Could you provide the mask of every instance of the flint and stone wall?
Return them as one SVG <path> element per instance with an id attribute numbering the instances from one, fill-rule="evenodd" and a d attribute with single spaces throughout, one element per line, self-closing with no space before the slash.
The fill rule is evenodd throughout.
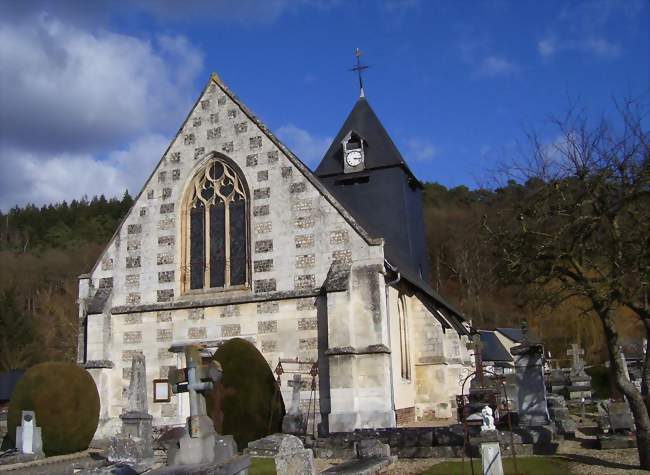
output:
<path id="1" fill-rule="evenodd" d="M 169 366 L 184 366 L 183 357 L 166 351 L 171 345 L 186 342 L 217 342 L 237 337 L 249 339 L 274 369 L 279 358 L 319 359 L 320 375 L 318 398 L 326 430 L 339 431 L 396 425 L 391 393 L 391 366 L 398 357 L 398 365 L 392 374 L 399 376 L 399 350 L 392 353 L 388 327 L 382 241 L 369 240 L 332 200 L 283 149 L 217 79 L 212 79 L 91 273 L 80 278 L 80 321 L 85 339 L 80 337 L 80 362 L 85 363 L 98 386 L 101 400 L 100 428 L 96 437 L 105 437 L 118 431 L 132 356 L 139 351 L 146 356 L 149 404 L 156 425 L 181 424 L 189 413 L 185 396 L 173 396 L 170 403 L 153 404 L 152 379 L 166 378 Z M 194 176 L 215 152 L 229 158 L 240 168 L 249 191 L 249 285 L 247 289 L 184 294 L 182 284 L 183 211 L 185 194 Z M 446 404 L 456 376 L 445 373 L 443 383 L 428 383 L 421 379 L 439 375 L 420 370 L 414 353 L 411 389 L 397 389 L 400 404 L 416 408 Z M 284 378 L 282 392 L 286 405 L 291 403 L 290 378 Z M 420 320 L 432 319 L 411 309 L 414 336 Z M 309 399 L 309 388 L 305 387 L 301 398 Z M 424 343 L 414 343 L 413 352 L 418 350 Z M 394 349 L 400 337 L 392 335 Z M 420 394 L 432 391 L 426 398 Z"/>

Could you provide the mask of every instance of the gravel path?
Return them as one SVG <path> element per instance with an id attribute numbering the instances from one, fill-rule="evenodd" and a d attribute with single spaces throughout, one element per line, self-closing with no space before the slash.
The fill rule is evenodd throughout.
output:
<path id="1" fill-rule="evenodd" d="M 587 425 L 580 425 L 576 433 L 576 440 L 566 440 L 561 443 L 557 455 L 565 457 L 571 461 L 569 465 L 572 474 L 579 475 L 648 475 L 648 471 L 638 469 L 638 454 L 637 449 L 622 449 L 600 450 L 596 449 L 596 427 L 594 423 Z"/>

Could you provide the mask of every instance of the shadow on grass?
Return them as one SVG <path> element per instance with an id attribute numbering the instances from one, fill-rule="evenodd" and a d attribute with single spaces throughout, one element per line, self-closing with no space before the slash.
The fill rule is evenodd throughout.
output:
<path id="1" fill-rule="evenodd" d="M 568 454 L 565 453 L 557 457 L 564 458 L 572 462 L 575 462 L 583 464 L 610 468 L 615 469 L 639 469 L 638 465 L 614 462 L 612 462 L 598 458 L 580 454 Z"/>
<path id="2" fill-rule="evenodd" d="M 568 460 L 558 457 L 522 457 L 517 459 L 517 474 L 522 475 L 570 475 L 568 468 Z M 475 461 L 473 465 L 473 472 L 469 461 L 465 461 L 464 465 L 459 461 L 450 461 L 434 465 L 430 467 L 420 475 L 471 475 L 469 474 L 480 475 L 483 473 L 480 461 Z M 515 473 L 511 458 L 503 458 L 503 462 L 504 474 L 510 475 Z"/>

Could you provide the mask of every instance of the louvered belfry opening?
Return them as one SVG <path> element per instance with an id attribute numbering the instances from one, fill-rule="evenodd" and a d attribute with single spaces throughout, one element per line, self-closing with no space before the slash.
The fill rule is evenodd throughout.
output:
<path id="1" fill-rule="evenodd" d="M 186 290 L 213 289 L 224 289 L 245 286 L 248 282 L 248 227 L 247 223 L 248 205 L 246 186 L 233 166 L 225 158 L 215 157 L 195 175 L 190 188 L 190 195 L 187 205 L 187 213 L 186 224 L 189 238 L 186 256 Z"/>

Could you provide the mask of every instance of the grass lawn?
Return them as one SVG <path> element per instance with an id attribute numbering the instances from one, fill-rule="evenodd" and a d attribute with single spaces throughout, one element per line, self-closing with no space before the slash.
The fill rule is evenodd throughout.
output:
<path id="1" fill-rule="evenodd" d="M 517 466 L 519 475 L 569 475 L 568 464 L 566 460 L 554 457 L 517 457 Z M 423 475 L 472 475 L 472 470 L 469 462 L 467 459 L 463 468 L 460 461 L 444 462 L 433 466 L 420 474 Z M 510 457 L 503 457 L 504 470 L 507 475 L 515 473 L 513 469 L 512 460 Z M 483 474 L 480 460 L 474 459 L 474 474 L 479 475 Z"/>
<path id="2" fill-rule="evenodd" d="M 274 460 L 273 458 L 263 458 L 253 457 L 249 471 L 249 475 L 276 475 L 276 470 Z"/>

